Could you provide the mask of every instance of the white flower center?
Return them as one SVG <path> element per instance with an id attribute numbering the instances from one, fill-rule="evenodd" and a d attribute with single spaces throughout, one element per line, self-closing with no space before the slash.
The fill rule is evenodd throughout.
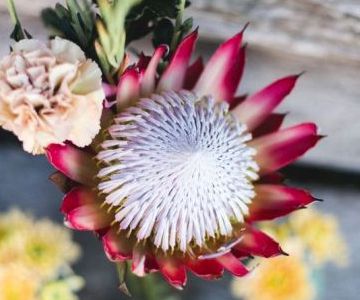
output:
<path id="1" fill-rule="evenodd" d="M 190 92 L 183 91 L 178 93 L 168 92 L 158 95 L 154 95 L 149 99 L 141 99 L 136 107 L 129 108 L 115 117 L 115 124 L 108 129 L 111 138 L 102 144 L 103 149 L 97 156 L 104 166 L 99 173 L 101 180 L 98 189 L 106 195 L 106 203 L 117 208 L 116 219 L 122 230 L 135 230 L 138 240 L 150 238 L 155 245 L 165 251 L 178 247 L 184 253 L 189 245 L 204 246 L 208 238 L 215 238 L 221 236 L 231 236 L 233 229 L 233 223 L 243 222 L 244 218 L 248 211 L 248 205 L 254 196 L 252 181 L 256 179 L 258 167 L 253 159 L 255 151 L 245 144 L 252 138 L 246 131 L 246 127 L 237 121 L 229 112 L 226 103 L 215 104 L 211 97 L 198 98 Z"/>

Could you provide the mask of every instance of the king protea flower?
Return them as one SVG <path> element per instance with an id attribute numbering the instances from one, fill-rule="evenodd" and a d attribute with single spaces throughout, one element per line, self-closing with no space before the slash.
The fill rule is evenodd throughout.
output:
<path id="1" fill-rule="evenodd" d="M 51 145 L 47 150 L 48 160 L 61 172 L 52 178 L 61 184 L 66 193 L 61 209 L 65 216 L 66 224 L 73 229 L 95 231 L 99 236 L 109 259 L 115 262 L 132 261 L 132 272 L 139 276 L 159 270 L 168 282 L 179 289 L 187 283 L 187 269 L 202 278 L 211 279 L 220 277 L 226 270 L 237 276 L 243 276 L 249 272 L 242 260 L 250 256 L 270 257 L 285 254 L 278 243 L 256 228 L 256 222 L 275 219 L 316 201 L 307 191 L 283 185 L 278 170 L 294 161 L 317 143 L 320 137 L 314 124 L 306 123 L 280 130 L 284 115 L 272 112 L 292 90 L 299 76 L 295 75 L 278 80 L 249 97 L 237 97 L 235 94 L 244 70 L 245 49 L 242 45 L 243 31 L 222 44 L 204 68 L 201 58 L 189 65 L 198 33 L 194 31 L 181 42 L 161 76 L 157 73 L 159 61 L 167 54 L 167 46 L 159 46 L 152 57 L 142 56 L 136 65 L 128 67 L 120 78 L 117 86 L 105 86 L 110 104 L 116 105 L 117 113 L 112 115 L 106 110 L 108 127 L 105 126 L 99 142 L 94 142 L 91 148 L 85 150 L 69 145 Z"/>

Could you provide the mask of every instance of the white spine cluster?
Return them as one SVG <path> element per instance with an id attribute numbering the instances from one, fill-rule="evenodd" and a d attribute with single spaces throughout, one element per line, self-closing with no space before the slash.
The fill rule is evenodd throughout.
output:
<path id="1" fill-rule="evenodd" d="M 253 158 L 255 151 L 245 144 L 252 138 L 246 131 L 246 127 L 237 121 L 229 112 L 226 103 L 216 104 L 211 97 L 198 98 L 190 92 L 183 91 L 178 93 L 168 92 L 140 100 L 136 107 L 129 108 L 115 118 L 115 124 L 109 128 L 110 139 L 102 144 L 103 150 L 98 154 L 98 158 L 105 166 L 98 174 L 101 179 L 99 190 L 106 194 L 106 202 L 111 205 L 117 207 L 116 220 L 124 230 L 135 230 L 138 240 L 151 238 L 155 246 L 167 251 L 176 247 L 185 252 L 191 242 L 201 247 L 206 243 L 206 239 L 219 235 L 228 236 L 233 232 L 232 221 L 242 222 L 248 211 L 248 205 L 254 196 L 252 181 L 256 179 L 258 168 Z"/>

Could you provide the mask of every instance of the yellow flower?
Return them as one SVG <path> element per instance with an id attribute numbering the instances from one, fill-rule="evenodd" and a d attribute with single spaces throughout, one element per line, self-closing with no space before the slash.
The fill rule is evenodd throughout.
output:
<path id="1" fill-rule="evenodd" d="M 30 227 L 32 227 L 33 221 L 31 217 L 15 209 L 5 214 L 0 214 L 0 265 L 3 266 L 4 264 L 11 263 L 17 260 L 22 251 L 25 238 Z"/>
<path id="2" fill-rule="evenodd" d="M 62 280 L 51 282 L 44 286 L 40 293 L 40 300 L 59 300 L 57 299 L 66 300 L 78 300 L 78 297 L 73 293 L 83 288 L 84 282 L 82 278 L 77 276 L 73 276 L 65 280 Z"/>
<path id="3" fill-rule="evenodd" d="M 235 279 L 232 284 L 232 291 L 234 296 L 248 300 L 309 300 L 314 299 L 315 291 L 311 283 L 310 272 L 305 263 L 301 260 L 300 256 L 295 255 L 287 257 L 283 256 L 267 260 L 261 261 L 259 266 L 252 271 L 247 277 Z"/>
<path id="4" fill-rule="evenodd" d="M 308 209 L 304 212 L 300 211 L 292 215 L 289 219 L 289 223 L 295 233 L 303 242 L 308 249 L 309 249 L 312 261 L 316 264 L 320 264 L 331 261 L 339 265 L 346 265 L 347 261 L 347 249 L 346 244 L 339 230 L 339 225 L 337 220 L 333 215 L 323 214 L 313 209 Z"/>
<path id="5" fill-rule="evenodd" d="M 76 44 L 60 38 L 56 38 L 47 44 L 35 39 L 28 39 L 22 40 L 12 45 L 12 52 L 0 61 L 0 126 L 14 133 L 23 143 L 24 150 L 36 154 L 44 153 L 44 149 L 51 143 L 61 144 L 67 140 L 80 147 L 88 146 L 100 129 L 100 119 L 102 111 L 102 103 L 105 97 L 102 87 L 101 71 L 96 63 L 86 58 L 83 52 Z"/>
<path id="6" fill-rule="evenodd" d="M 7 239 L 12 237 L 17 232 L 25 230 L 31 225 L 32 221 L 31 217 L 19 211 L 19 210 L 14 209 L 5 214 L 1 214 L 0 217 L 0 243 L 7 240 Z"/>
<path id="7" fill-rule="evenodd" d="M 59 269 L 63 266 L 73 263 L 79 257 L 79 248 L 72 242 L 70 233 L 65 229 L 47 220 L 43 220 L 33 225 L 33 226 L 27 235 L 24 246 L 24 252 L 21 259 L 25 265 L 37 272 L 42 276 L 49 277 L 56 275 Z"/>
<path id="8" fill-rule="evenodd" d="M 38 278 L 32 273 L 22 266 L 17 264 L 13 264 L 6 267 L 0 267 L 0 300 L 36 300 L 36 295 L 40 282 Z"/>

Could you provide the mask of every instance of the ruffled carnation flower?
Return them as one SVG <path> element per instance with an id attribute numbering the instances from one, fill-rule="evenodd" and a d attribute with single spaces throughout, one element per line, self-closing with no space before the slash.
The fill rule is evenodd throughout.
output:
<path id="1" fill-rule="evenodd" d="M 104 95 L 101 84 L 101 72 L 96 63 L 87 59 L 81 49 L 73 43 L 56 37 L 47 45 L 37 40 L 21 40 L 13 45 L 11 53 L 0 61 L 0 126 L 12 132 L 22 141 L 25 151 L 40 155 L 48 145 L 52 143 L 60 144 L 66 141 L 70 141 L 75 145 L 82 147 L 90 144 L 100 128 L 100 120 Z"/>
<path id="2" fill-rule="evenodd" d="M 66 224 L 73 229 L 95 231 L 99 236 L 109 259 L 115 262 L 132 261 L 132 272 L 139 276 L 159 270 L 168 282 L 179 289 L 187 283 L 187 270 L 205 279 L 219 278 L 227 270 L 239 277 L 249 272 L 242 260 L 249 256 L 273 257 L 284 253 L 277 242 L 255 227 L 256 222 L 280 217 L 311 203 L 316 199 L 304 190 L 283 185 L 278 170 L 294 161 L 317 143 L 320 137 L 314 124 L 306 123 L 280 130 L 284 115 L 272 112 L 292 90 L 299 76 L 295 75 L 278 80 L 249 97 L 239 97 L 235 95 L 244 69 L 245 49 L 242 45 L 243 32 L 222 44 L 204 67 L 201 58 L 189 65 L 198 33 L 194 31 L 182 41 L 162 75 L 158 74 L 158 64 L 167 51 L 167 46 L 159 46 L 152 57 L 142 55 L 137 65 L 128 67 L 120 78 L 118 86 L 105 86 L 109 105 L 116 104 L 117 114 L 107 111 L 109 127 L 104 127 L 101 142 L 90 149 L 80 149 L 71 145 L 50 145 L 47 149 L 48 159 L 59 172 L 51 177 L 66 193 L 62 206 Z"/>

